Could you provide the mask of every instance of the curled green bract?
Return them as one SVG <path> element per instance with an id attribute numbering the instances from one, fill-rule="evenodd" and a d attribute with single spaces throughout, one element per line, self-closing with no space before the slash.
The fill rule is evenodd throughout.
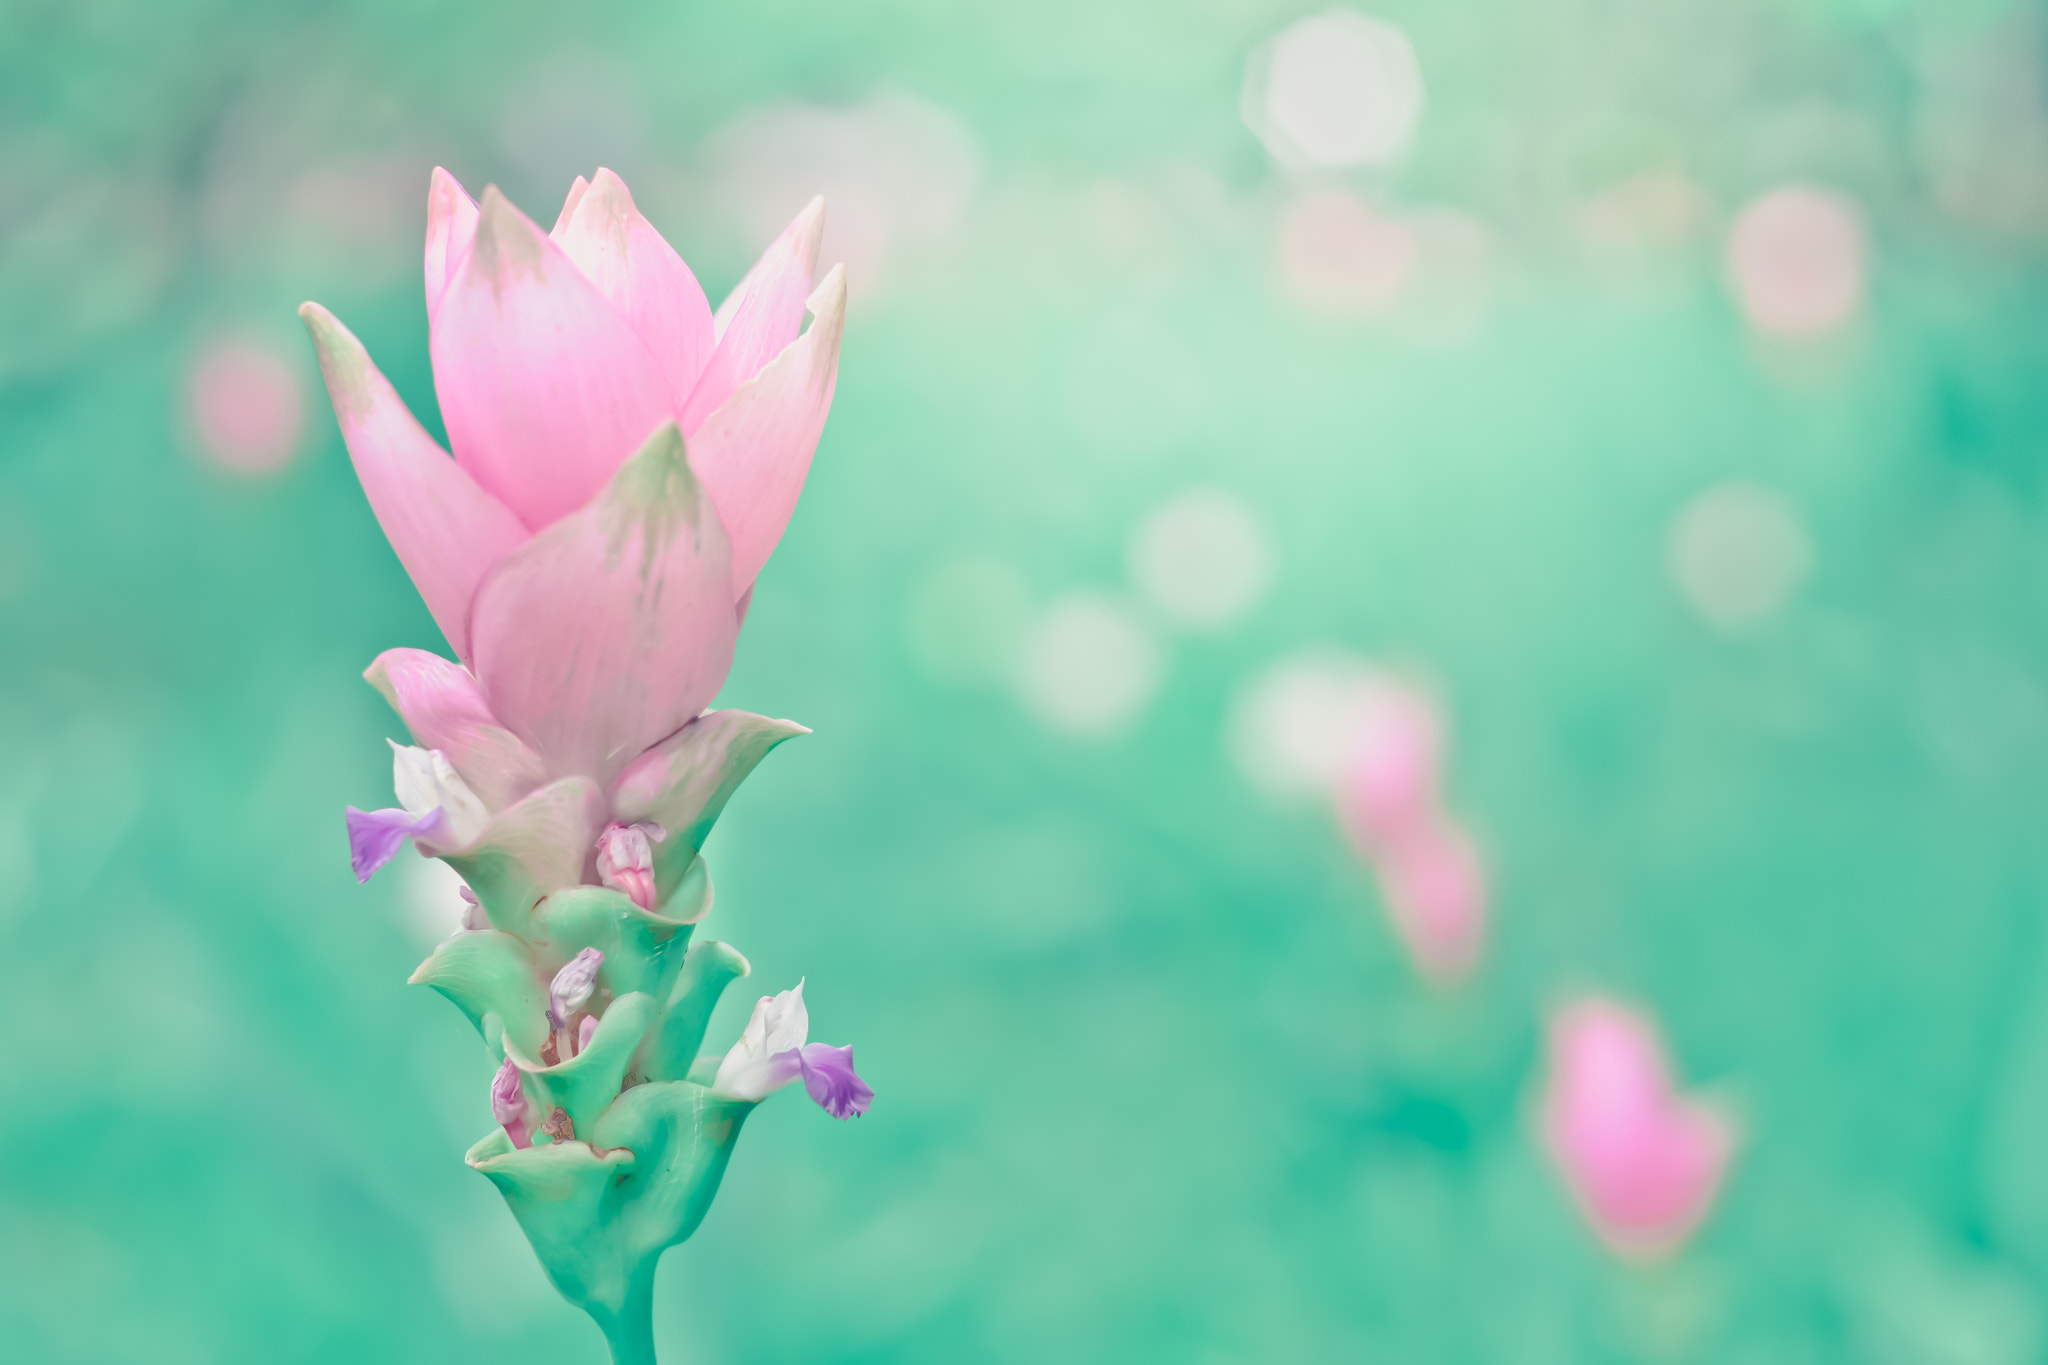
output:
<path id="1" fill-rule="evenodd" d="M 738 1133 L 754 1103 L 721 1098 L 702 1085 L 679 1081 L 639 1084 L 618 1097 L 590 1126 L 590 1141 L 549 1142 L 518 1150 L 501 1129 L 472 1146 L 465 1159 L 499 1188 L 558 1291 L 590 1314 L 605 1334 L 618 1365 L 653 1363 L 652 1286 L 660 1252 L 687 1239 L 700 1223 L 717 1190 Z"/>
<path id="2" fill-rule="evenodd" d="M 499 1188 L 558 1291 L 597 1321 L 619 1362 L 652 1362 L 651 1293 L 658 1256 L 696 1230 L 716 1192 L 737 1134 L 755 1102 L 724 1097 L 687 1078 L 714 1006 L 728 984 L 749 971 L 744 958 L 724 943 L 690 941 L 690 926 L 648 914 L 618 892 L 583 885 L 541 897 L 529 918 L 533 940 L 495 929 L 464 932 L 439 945 L 411 978 L 442 993 L 470 1019 L 497 1057 L 518 1067 L 525 1096 L 541 1119 L 531 1146 L 519 1147 L 502 1127 L 475 1143 L 465 1160 Z M 546 979 L 561 963 L 592 946 L 603 952 L 595 1029 L 572 1057 L 549 1062 Z"/>
<path id="3" fill-rule="evenodd" d="M 473 1145 L 465 1160 L 499 1189 L 557 1289 L 596 1321 L 621 1365 L 652 1363 L 652 1290 L 658 1258 L 696 1230 L 715 1196 L 740 1127 L 759 1100 L 713 1090 L 722 1054 L 699 1056 L 714 1009 L 728 986 L 751 972 L 746 958 L 728 944 L 693 938 L 713 894 L 700 849 L 705 834 L 737 784 L 770 748 L 802 727 L 728 711 L 707 716 L 649 754 L 606 799 L 579 778 L 542 785 L 495 816 L 474 844 L 440 856 L 466 878 L 482 912 L 477 925 L 440 943 L 410 978 L 445 995 L 477 1029 L 501 1070 L 492 1100 L 503 1125 Z M 612 887 L 573 882 L 603 815 L 673 819 L 658 862 L 660 909 L 652 912 Z M 573 973 L 577 986 L 566 998 L 561 983 Z"/>

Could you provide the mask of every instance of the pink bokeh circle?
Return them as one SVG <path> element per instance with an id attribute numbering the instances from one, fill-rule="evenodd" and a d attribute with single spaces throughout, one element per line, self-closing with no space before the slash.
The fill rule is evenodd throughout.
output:
<path id="1" fill-rule="evenodd" d="M 238 340 L 212 343 L 201 353 L 188 380 L 187 398 L 201 453 L 219 468 L 249 477 L 274 473 L 290 461 L 302 434 L 304 401 L 301 383 L 293 367 L 272 350 Z"/>
<path id="2" fill-rule="evenodd" d="M 1406 224 L 1377 214 L 1369 204 L 1346 193 L 1322 192 L 1302 196 L 1287 207 L 1282 220 L 1279 245 L 1279 270 L 1287 293 L 1306 306 L 1335 314 L 1364 314 L 1384 309 L 1396 300 L 1414 272 L 1418 252 L 1414 232 Z"/>
<path id="3" fill-rule="evenodd" d="M 1856 310 L 1863 296 L 1867 249 L 1861 218 L 1853 202 L 1838 194 L 1809 186 L 1793 185 L 1776 189 L 1751 202 L 1739 213 L 1729 238 L 1727 260 L 1730 277 L 1745 315 L 1758 329 L 1788 337 L 1814 336 L 1843 324 Z"/>

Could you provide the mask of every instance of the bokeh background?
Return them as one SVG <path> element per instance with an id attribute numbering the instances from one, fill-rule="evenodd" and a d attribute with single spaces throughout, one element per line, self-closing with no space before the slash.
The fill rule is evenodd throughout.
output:
<path id="1" fill-rule="evenodd" d="M 497 1195 L 460 1158 L 488 1125 L 488 1058 L 454 1009 L 403 980 L 458 907 L 409 857 L 365 888 L 349 876 L 340 807 L 386 805 L 394 718 L 357 674 L 384 647 L 442 645 L 357 490 L 293 309 L 315 297 L 341 315 L 438 435 L 419 276 L 426 178 L 437 162 L 550 221 L 573 174 L 613 166 L 718 297 L 814 190 L 854 281 L 839 395 L 803 504 L 759 587 L 724 703 L 812 724 L 747 784 L 707 851 L 720 893 L 707 931 L 744 949 L 764 990 L 806 977 L 818 1036 L 853 1043 L 880 1099 L 846 1125 L 787 1095 L 754 1118 L 704 1229 L 663 1263 L 658 1329 L 676 1361 L 1595 1361 L 2020 1365 L 2048 1352 L 2048 412 L 2048 7 L 2009 0 L 1374 0 L 1367 12 L 1258 0 L 677 4 L 0 2 L 0 1335 L 14 1360 L 183 1362 L 601 1360 L 597 1332 L 552 1293 Z M 1547 1011 L 1581 991 L 1615 993 L 1658 1020 L 1679 1075 L 1739 1118 L 1743 1144 L 1700 1235 L 1659 1264 L 1620 1262 L 1589 1232 L 1533 1131 Z M 1491 918 L 1482 962 L 1455 986 L 1419 978 L 1317 787 L 1328 682 L 1371 664 L 1433 688 L 1451 727 L 1446 798 L 1484 860 Z M 754 992 L 738 989 L 712 1031 L 732 1037 Z"/>

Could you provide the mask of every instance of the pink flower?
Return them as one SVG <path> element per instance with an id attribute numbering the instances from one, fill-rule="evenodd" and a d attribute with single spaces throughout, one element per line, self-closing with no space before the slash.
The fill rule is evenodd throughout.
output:
<path id="1" fill-rule="evenodd" d="M 714 314 L 689 268 L 638 212 L 624 182 L 606 169 L 575 185 L 552 232 L 544 232 L 491 187 L 478 204 L 438 168 L 430 194 L 425 283 L 435 384 L 454 459 L 429 438 L 345 327 L 315 303 L 302 308 L 357 473 L 380 524 L 465 669 L 414 651 L 391 651 L 373 667 L 422 744 L 442 750 L 490 810 L 498 811 L 544 782 L 576 775 L 606 784 L 630 761 L 698 715 L 724 682 L 747 597 L 794 509 L 833 396 L 844 307 L 844 271 L 837 267 L 811 291 L 823 201 L 810 204 Z M 799 335 L 807 305 L 815 321 Z"/>
<path id="2" fill-rule="evenodd" d="M 1431 979 L 1445 983 L 1463 977 L 1477 964 L 1485 936 L 1487 887 L 1484 868 L 1470 838 L 1443 808 L 1440 781 L 1445 722 L 1431 699 L 1416 688 L 1396 681 L 1376 679 L 1360 691 L 1334 793 L 1337 819 L 1355 852 L 1375 870 L 1390 917 L 1417 968 Z"/>
<path id="3" fill-rule="evenodd" d="M 1703 1218 L 1718 1189 L 1734 1143 L 1728 1122 L 1703 1104 L 1675 1095 L 1652 1027 L 1632 1011 L 1609 1001 L 1589 1000 L 1562 1010 L 1550 1026 L 1551 1077 L 1543 1114 L 1544 1138 L 1579 1204 L 1601 1238 L 1620 1254 L 1643 1258 L 1668 1253 L 1685 1240 Z"/>

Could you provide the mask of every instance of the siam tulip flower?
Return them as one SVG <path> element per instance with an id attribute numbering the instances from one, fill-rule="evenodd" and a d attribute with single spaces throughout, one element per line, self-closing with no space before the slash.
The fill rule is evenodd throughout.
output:
<path id="1" fill-rule="evenodd" d="M 845 292 L 842 268 L 811 290 L 823 203 L 808 206 L 713 315 L 683 261 L 640 216 L 623 181 L 603 169 L 573 190 L 553 233 L 545 233 L 492 187 L 476 205 L 444 171 L 434 175 L 426 258 L 430 348 L 453 460 L 423 431 L 347 329 L 315 303 L 303 308 L 354 464 L 375 514 L 462 666 L 412 650 L 388 652 L 371 670 L 421 743 L 439 748 L 495 813 L 551 781 L 583 777 L 601 786 L 700 712 L 723 683 L 746 600 L 795 507 L 834 392 Z"/>
<path id="2" fill-rule="evenodd" d="M 852 1046 L 838 1047 L 807 1041 L 809 1022 L 800 982 L 795 989 L 760 998 L 740 1039 L 721 1061 L 712 1084 L 713 1092 L 737 1099 L 759 1101 L 801 1077 L 811 1099 L 837 1119 L 865 1115 L 874 1093 L 853 1070 Z"/>
<path id="3" fill-rule="evenodd" d="M 1652 1027 L 1634 1012 L 1610 1001 L 1590 1000 L 1565 1008 L 1550 1026 L 1551 1075 L 1542 1118 L 1545 1140 L 1582 1209 L 1602 1240 L 1620 1254 L 1639 1258 L 1666 1255 L 1690 1236 L 1713 1202 L 1734 1144 L 1729 1123 L 1706 1105 L 1676 1095 Z"/>
<path id="4" fill-rule="evenodd" d="M 729 945 L 692 938 L 713 897 L 701 847 L 740 782 L 800 725 L 736 710 L 705 711 L 724 681 L 754 586 L 797 501 L 833 395 L 846 292 L 840 267 L 812 289 L 823 203 L 807 207 L 714 313 L 684 262 L 639 214 L 624 183 L 607 170 L 575 183 L 551 232 L 543 232 L 492 188 L 477 203 L 438 169 L 429 196 L 426 293 L 435 384 L 453 455 L 443 452 L 406 409 L 352 335 L 316 303 L 302 307 L 352 460 L 373 511 L 454 654 L 386 650 L 365 673 L 405 721 L 415 745 L 394 747 L 396 808 L 347 812 L 352 866 L 365 880 L 409 838 L 462 876 L 464 924 L 412 974 L 460 1007 L 501 1062 L 490 1091 L 496 1127 L 465 1158 L 499 1188 L 558 1289 L 595 1319 L 620 1363 L 652 1362 L 652 1282 L 661 1251 L 691 1236 L 709 1208 L 742 1123 L 765 1095 L 794 1078 L 836 1118 L 866 1112 L 874 1094 L 853 1070 L 851 1049 L 809 1043 L 800 989 L 766 1001 L 731 1052 L 698 1055 L 717 1000 L 750 966 Z"/>

